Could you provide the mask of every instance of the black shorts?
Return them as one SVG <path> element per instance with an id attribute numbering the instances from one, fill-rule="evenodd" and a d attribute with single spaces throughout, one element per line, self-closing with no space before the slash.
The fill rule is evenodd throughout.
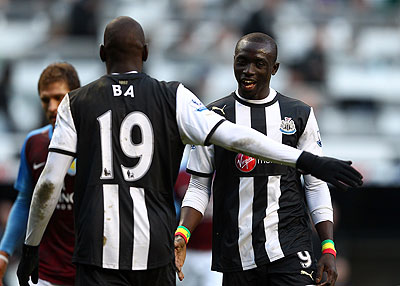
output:
<path id="1" fill-rule="evenodd" d="M 171 263 L 166 266 L 158 268 L 146 270 L 137 270 L 133 271 L 127 270 L 120 270 L 106 269 L 96 266 L 81 264 L 76 264 L 76 279 L 75 286 L 111 286 L 115 285 L 122 286 L 175 286 L 176 284 L 174 263 Z"/>
<path id="2" fill-rule="evenodd" d="M 223 286 L 283 286 L 281 285 L 290 286 L 299 286 L 316 285 L 315 281 L 316 269 L 316 262 L 314 257 L 307 251 L 303 251 L 288 256 L 271 263 L 252 269 L 244 271 L 232 272 L 223 272 Z"/>

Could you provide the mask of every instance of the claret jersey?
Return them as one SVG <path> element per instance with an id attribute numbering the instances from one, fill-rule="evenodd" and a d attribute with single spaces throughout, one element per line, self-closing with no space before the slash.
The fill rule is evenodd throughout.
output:
<path id="1" fill-rule="evenodd" d="M 74 261 L 84 264 L 89 264 L 111 269 L 134 270 L 142 270 L 165 266 L 173 260 L 173 237 L 176 225 L 173 188 L 178 172 L 185 144 L 205 144 L 214 131 L 225 119 L 219 115 L 208 110 L 191 92 L 178 82 L 161 82 L 143 73 L 131 72 L 130 73 L 106 75 L 95 81 L 66 95 L 59 106 L 56 126 L 49 150 L 77 157 L 77 170 L 74 201 L 75 206 L 76 243 Z"/>
<path id="2" fill-rule="evenodd" d="M 295 168 L 257 159 L 212 145 L 208 147 L 193 146 L 189 156 L 187 172 L 199 176 L 215 176 L 213 182 L 213 242 L 212 269 L 221 272 L 240 271 L 254 268 L 300 251 L 311 251 L 311 230 L 302 186 L 299 173 Z M 235 92 L 209 105 L 210 109 L 222 115 L 229 121 L 255 129 L 276 141 L 299 149 L 308 151 L 318 155 L 322 154 L 318 128 L 312 108 L 302 102 L 285 96 L 270 88 L 270 95 L 265 100 L 244 100 Z"/>
<path id="3" fill-rule="evenodd" d="M 75 174 L 75 160 L 67 173 L 59 200 L 45 232 L 39 250 L 39 277 L 56 285 L 73 285 L 75 278 L 75 267 L 72 263 L 72 257 L 74 246 L 74 220 L 73 216 L 74 190 L 73 190 Z M 44 167 L 48 153 L 48 148 L 53 131 L 53 127 L 50 124 L 42 128 L 32 131 L 27 137 L 24 143 L 21 154 L 21 161 L 18 176 L 14 188 L 21 192 L 29 192 L 31 197 L 34 188 Z"/>

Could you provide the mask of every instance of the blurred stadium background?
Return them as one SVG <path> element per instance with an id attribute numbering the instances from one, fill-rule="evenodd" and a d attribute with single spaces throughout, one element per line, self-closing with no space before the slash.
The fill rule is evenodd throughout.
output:
<path id="1" fill-rule="evenodd" d="M 182 81 L 206 103 L 228 94 L 236 88 L 232 65 L 234 45 L 242 34 L 257 31 L 265 32 L 277 39 L 281 66 L 271 85 L 283 94 L 301 99 L 314 107 L 319 123 L 326 155 L 353 160 L 356 167 L 365 175 L 365 187 L 353 192 L 332 192 L 336 210 L 336 243 L 338 250 L 339 285 L 400 285 L 400 250 L 396 246 L 400 239 L 399 209 L 400 191 L 400 1 L 396 0 L 128 0 L 0 0 L 0 235 L 4 228 L 9 209 L 16 194 L 11 187 L 17 175 L 20 149 L 27 132 L 46 124 L 37 93 L 37 82 L 42 69 L 53 61 L 67 60 L 76 67 L 83 85 L 105 73 L 105 69 L 98 56 L 98 51 L 105 25 L 116 16 L 125 15 L 133 17 L 143 25 L 150 48 L 150 56 L 144 71 L 158 79 Z M 7 285 L 15 285 L 14 266 L 10 266 Z"/>

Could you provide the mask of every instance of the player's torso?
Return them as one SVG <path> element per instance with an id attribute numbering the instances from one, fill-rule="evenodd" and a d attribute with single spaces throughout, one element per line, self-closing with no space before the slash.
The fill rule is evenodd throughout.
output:
<path id="1" fill-rule="evenodd" d="M 77 216 L 78 242 L 76 256 L 85 262 L 107 268 L 122 269 L 144 269 L 166 263 L 158 257 L 170 257 L 173 237 L 169 234 L 175 223 L 173 195 L 173 184 L 178 173 L 180 161 L 184 147 L 181 141 L 176 120 L 176 91 L 178 83 L 161 83 L 142 73 L 103 77 L 71 96 L 71 110 L 78 136 L 77 155 L 78 160 L 77 171 L 79 192 L 75 195 L 78 212 Z M 143 255 L 145 259 L 133 261 L 132 256 L 138 257 L 137 251 L 158 253 L 158 255 Z M 145 233 L 141 238 L 147 246 L 137 247 L 141 233 Z M 135 222 L 143 222 L 137 226 Z M 150 236 L 152 243 L 150 247 Z"/>
<path id="2" fill-rule="evenodd" d="M 305 239 L 299 239 L 308 229 L 308 221 L 303 219 L 305 215 L 304 193 L 301 186 L 299 175 L 294 168 L 256 159 L 245 155 L 232 152 L 214 145 L 215 149 L 215 156 L 214 160 L 216 173 L 213 186 L 214 206 L 214 225 L 213 250 L 214 268 L 228 270 L 252 268 L 257 263 L 264 263 L 278 259 L 296 250 L 296 245 L 300 247 L 308 241 L 308 233 Z M 250 127 L 266 135 L 270 138 L 280 143 L 295 147 L 305 127 L 309 113 L 309 109 L 299 102 L 294 101 L 279 94 L 270 102 L 262 104 L 254 104 L 243 101 L 234 94 L 231 95 L 211 105 L 210 108 L 218 112 L 232 122 Z"/>
<path id="3" fill-rule="evenodd" d="M 66 284 L 73 285 L 75 274 L 75 268 L 71 261 L 74 247 L 74 234 L 73 205 L 75 166 L 75 161 L 74 161 L 65 178 L 59 201 L 47 227 L 40 246 L 40 263 L 39 272 L 40 278 L 58 284 Z M 51 127 L 45 131 L 34 135 L 29 138 L 26 144 L 25 153 L 28 165 L 31 171 L 32 179 L 32 186 L 35 186 L 38 179 L 44 167 L 47 158 L 50 139 Z"/>

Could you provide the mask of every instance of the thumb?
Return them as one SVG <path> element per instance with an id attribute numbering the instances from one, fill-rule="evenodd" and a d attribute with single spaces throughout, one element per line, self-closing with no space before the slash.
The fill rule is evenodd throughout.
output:
<path id="1" fill-rule="evenodd" d="M 323 271 L 323 266 L 318 266 L 316 274 L 316 283 L 320 283 L 321 279 L 322 279 Z"/>

